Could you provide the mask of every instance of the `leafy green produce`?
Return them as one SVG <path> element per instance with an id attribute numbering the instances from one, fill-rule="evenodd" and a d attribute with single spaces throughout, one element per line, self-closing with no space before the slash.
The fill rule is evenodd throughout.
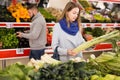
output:
<path id="1" fill-rule="evenodd" d="M 24 48 L 29 47 L 29 44 L 28 39 L 22 38 L 17 38 L 15 34 L 16 32 L 21 31 L 19 32 L 24 32 L 24 31 L 28 29 L 26 28 L 0 28 L 0 42 L 4 43 L 3 44 L 3 47 L 1 47 L 5 49 L 8 48 L 22 48 L 20 47 Z"/>
<path id="2" fill-rule="evenodd" d="M 9 34 L 14 34 L 15 33 L 15 29 L 11 28 L 10 29 L 8 28 L 0 28 L 0 40 L 1 38 L 1 37 L 6 35 Z"/>
<path id="3" fill-rule="evenodd" d="M 0 28 L 0 41 L 1 41 L 3 45 L 2 44 L 2 48 L 16 48 L 18 46 L 18 42 L 19 42 L 17 38 L 16 39 L 15 30 L 14 28 L 9 28 L 11 29 L 7 28 Z"/>
<path id="4" fill-rule="evenodd" d="M 104 22 L 105 20 L 104 16 L 99 13 L 95 14 L 94 13 L 94 18 L 99 22 Z"/>
<path id="5" fill-rule="evenodd" d="M 118 76 L 110 74 L 107 74 L 104 76 L 92 75 L 90 80 L 116 80 L 114 79 L 118 77 Z"/>
<path id="6" fill-rule="evenodd" d="M 113 74 L 119 76 L 120 76 L 120 64 L 119 66 L 120 62 L 120 46 L 116 43 L 120 40 L 119 36 L 117 36 L 115 37 L 108 40 L 108 41 L 112 43 L 113 49 L 113 51 L 109 52 L 103 52 L 101 55 L 94 59 L 90 59 L 90 60 L 89 64 L 88 62 L 89 68 L 93 69 L 93 68 L 99 71 L 100 71 L 100 75 L 105 76 L 107 74 Z"/>
<path id="7" fill-rule="evenodd" d="M 7 9 L 7 7 L 5 6 L 0 5 L 0 22 L 15 22 L 15 19 Z"/>
<path id="8" fill-rule="evenodd" d="M 116 76 L 114 80 L 120 80 L 120 76 Z"/>
<path id="9" fill-rule="evenodd" d="M 91 70 L 87 68 L 86 62 L 78 62 L 68 61 L 70 62 L 62 63 L 61 63 L 57 65 L 46 65 L 42 68 L 39 69 L 38 72 L 32 72 L 32 74 L 30 74 L 30 75 L 32 79 L 33 80 L 89 80 L 91 75 L 95 74 L 97 71 L 92 69 Z"/>
<path id="10" fill-rule="evenodd" d="M 39 10 L 41 13 L 45 18 L 47 22 L 56 21 L 56 18 L 53 16 L 43 8 L 39 8 Z"/>
<path id="11" fill-rule="evenodd" d="M 79 2 L 84 8 L 91 7 L 90 3 L 86 0 L 78 0 Z"/>
<path id="12" fill-rule="evenodd" d="M 3 70 L 0 71 L 0 80 L 31 80 L 29 76 L 28 75 L 29 71 L 30 71 L 33 69 L 29 67 L 21 64 L 22 63 L 16 63 L 14 64 L 13 64 L 7 67 Z"/>
<path id="13" fill-rule="evenodd" d="M 120 52 L 120 45 L 116 42 L 119 42 L 120 41 L 120 37 L 118 36 L 119 37 L 115 37 L 107 41 L 111 42 L 113 50 L 116 54 L 116 56 L 119 56 Z"/>
<path id="14" fill-rule="evenodd" d="M 0 28 L 0 40 L 1 42 L 1 37 L 5 35 L 6 35 L 6 29 L 4 28 Z"/>
<path id="15" fill-rule="evenodd" d="M 109 74 L 113 74 L 119 76 L 120 76 L 120 53 L 117 57 L 116 53 L 112 52 L 105 52 L 103 53 L 95 59 L 91 61 L 90 60 L 91 69 L 93 66 L 95 70 L 96 69 L 100 71 L 101 71 L 102 75 Z"/>
<path id="16" fill-rule="evenodd" d="M 88 28 L 84 28 L 84 33 L 87 34 L 92 34 L 92 28 L 90 27 L 86 27 Z"/>
<path id="17" fill-rule="evenodd" d="M 17 48 L 18 46 L 18 42 L 19 44 L 17 37 L 16 39 L 16 34 L 7 34 L 1 37 L 1 42 L 2 40 L 3 46 L 2 47 L 6 49 L 7 48 Z"/>
<path id="18" fill-rule="evenodd" d="M 98 37 L 104 35 L 105 34 L 103 30 L 101 30 L 103 29 L 99 27 L 95 27 L 94 29 L 93 27 L 92 34 L 94 37 Z"/>
<path id="19" fill-rule="evenodd" d="M 91 78 L 91 80 L 96 80 L 100 77 L 97 75 L 92 75 Z"/>

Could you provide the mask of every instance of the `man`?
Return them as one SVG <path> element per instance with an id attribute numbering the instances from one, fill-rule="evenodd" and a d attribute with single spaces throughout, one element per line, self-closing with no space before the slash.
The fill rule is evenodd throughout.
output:
<path id="1" fill-rule="evenodd" d="M 32 23 L 30 27 L 30 32 L 28 33 L 17 32 L 17 37 L 23 37 L 29 39 L 29 44 L 31 49 L 29 58 L 31 59 L 32 58 L 37 59 L 41 59 L 41 55 L 45 54 L 44 53 L 46 42 L 46 22 L 44 18 L 39 11 L 38 12 L 37 5 L 35 4 L 29 4 L 27 8 L 28 9 L 29 15 L 31 18 Z"/>

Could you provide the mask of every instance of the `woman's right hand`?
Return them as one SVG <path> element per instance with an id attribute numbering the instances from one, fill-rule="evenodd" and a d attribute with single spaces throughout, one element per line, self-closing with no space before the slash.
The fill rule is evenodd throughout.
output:
<path id="1" fill-rule="evenodd" d="M 68 49 L 67 52 L 70 56 L 76 56 L 77 53 L 72 50 L 73 49 Z"/>

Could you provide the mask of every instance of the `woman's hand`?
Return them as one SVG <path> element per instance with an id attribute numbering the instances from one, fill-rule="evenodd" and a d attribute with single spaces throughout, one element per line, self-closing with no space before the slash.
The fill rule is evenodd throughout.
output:
<path id="1" fill-rule="evenodd" d="M 72 56 L 76 56 L 78 54 L 71 49 L 69 49 L 68 48 L 67 53 Z"/>

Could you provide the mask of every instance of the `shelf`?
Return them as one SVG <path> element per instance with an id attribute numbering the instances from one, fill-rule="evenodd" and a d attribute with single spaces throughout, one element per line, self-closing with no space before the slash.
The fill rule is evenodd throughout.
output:
<path id="1" fill-rule="evenodd" d="M 28 23 L 23 22 L 19 23 L 15 22 L 0 22 L 0 27 L 12 28 L 17 27 L 30 27 L 31 23 L 27 22 Z M 47 23 L 46 26 L 49 27 L 53 27 L 55 23 Z"/>
<path id="2" fill-rule="evenodd" d="M 26 23 L 22 22 L 24 23 L 11 22 L 0 22 L 0 27 L 12 28 L 15 27 L 29 27 L 31 23 Z"/>
<path id="3" fill-rule="evenodd" d="M 103 27 L 101 28 L 110 27 L 120 27 L 120 23 L 83 23 L 83 25 L 82 23 L 83 27 Z"/>
<path id="4" fill-rule="evenodd" d="M 11 58 L 20 57 L 29 56 L 30 50 L 30 48 L 18 48 L 14 49 L 0 49 L 0 61 L 2 59 L 6 59 Z M 45 53 L 50 54 L 54 53 L 52 52 L 54 51 L 50 48 L 52 47 L 46 47 Z"/>
<path id="5" fill-rule="evenodd" d="M 1 65 L 3 70 L 5 68 L 7 63 L 6 64 L 7 60 L 11 60 L 15 59 L 13 60 L 17 59 L 16 60 L 20 59 L 25 58 L 29 59 L 30 48 L 17 48 L 19 49 L 15 48 L 17 49 L 0 49 L 0 61 L 2 62 Z M 54 53 L 53 52 L 51 48 L 50 50 L 50 47 L 46 47 L 45 53 L 50 54 Z"/>
<path id="6" fill-rule="evenodd" d="M 0 60 L 3 59 L 8 58 L 19 57 L 28 56 L 30 51 L 30 48 L 20 48 L 18 49 L 0 49 Z M 23 50 L 21 52 L 17 50 Z"/>
<path id="7" fill-rule="evenodd" d="M 29 58 L 30 48 L 22 48 L 18 49 L 0 49 L 0 59 L 2 62 L 1 66 L 2 64 L 2 68 L 3 70 L 6 66 L 6 62 L 7 60 L 20 59 L 25 58 Z M 86 55 L 87 52 L 87 54 L 90 53 L 95 53 L 99 54 L 97 53 L 104 51 L 108 51 L 112 49 L 95 49 L 97 50 L 91 49 L 93 50 L 90 50 L 86 51 L 88 50 L 83 51 L 83 55 Z M 47 47 L 46 48 L 45 53 L 49 54 L 53 54 L 54 51 L 53 50 L 51 47 L 51 46 Z M 19 53 L 16 51 L 21 50 L 22 50 L 22 54 L 21 52 Z M 103 46 L 104 46 L 104 45 L 103 44 Z"/>
<path id="8" fill-rule="evenodd" d="M 83 27 L 104 27 L 102 28 L 107 27 L 120 27 L 120 23 L 82 23 Z M 32 24 L 28 22 L 29 23 L 20 22 L 22 23 L 12 22 L 0 22 L 0 27 L 12 28 L 15 27 L 28 27 Z M 48 27 L 52 27 L 56 24 L 54 23 L 46 23 L 46 26 Z"/>
<path id="9" fill-rule="evenodd" d="M 25 56 L 29 56 L 30 48 L 22 48 L 24 49 L 21 48 L 22 51 L 23 49 L 23 54 L 22 52 L 18 53 L 20 52 L 15 52 L 21 49 L 0 49 L 0 59 L 7 58 L 18 57 Z M 83 27 L 120 27 L 120 23 L 83 23 L 83 25 L 82 23 Z M 0 22 L 0 27 L 5 27 L 9 28 L 16 27 L 29 27 L 31 23 L 24 23 L 10 22 Z M 104 43 L 99 43 L 101 44 L 97 44 L 92 51 L 102 50 L 111 49 L 111 44 L 107 43 L 102 44 Z M 45 53 L 52 54 L 53 53 L 53 49 L 52 51 L 51 47 L 47 48 L 45 51 Z M 47 23 L 46 26 L 48 27 L 52 27 L 56 24 L 54 23 Z"/>

